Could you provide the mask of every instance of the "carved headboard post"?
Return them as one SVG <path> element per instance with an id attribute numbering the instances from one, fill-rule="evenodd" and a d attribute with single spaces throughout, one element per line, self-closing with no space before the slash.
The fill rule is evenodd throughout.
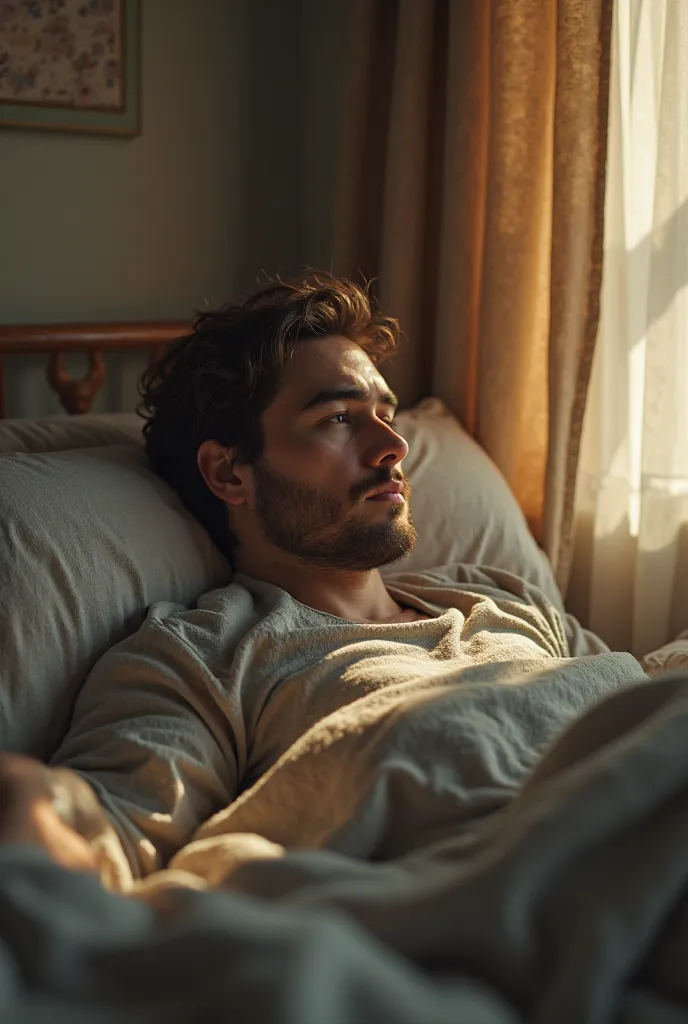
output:
<path id="1" fill-rule="evenodd" d="M 71 378 L 63 366 L 61 354 L 56 352 L 50 356 L 48 368 L 48 380 L 52 388 L 57 394 L 64 409 L 71 414 L 84 414 L 90 412 L 94 398 L 105 382 L 106 370 L 104 359 L 100 351 L 89 352 L 89 369 L 84 377 L 75 379 Z"/>
<path id="2" fill-rule="evenodd" d="M 48 374 L 49 384 L 59 397 L 62 407 L 70 414 L 88 413 L 106 378 L 106 367 L 102 352 L 127 349 L 151 349 L 150 364 L 157 362 L 165 352 L 168 345 L 188 333 L 189 323 L 171 321 L 109 324 L 37 325 L 0 326 L 0 419 L 5 415 L 2 356 L 39 353 L 49 355 Z M 89 366 L 84 378 L 71 378 L 62 363 L 62 355 L 68 352 L 81 352 L 88 355 Z"/>

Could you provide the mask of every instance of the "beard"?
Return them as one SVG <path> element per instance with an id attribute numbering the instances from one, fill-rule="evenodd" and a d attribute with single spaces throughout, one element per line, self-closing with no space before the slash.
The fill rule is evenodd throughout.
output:
<path id="1" fill-rule="evenodd" d="M 370 523 L 347 515 L 362 495 L 389 482 L 392 478 L 386 474 L 357 487 L 348 506 L 317 486 L 298 482 L 263 464 L 254 466 L 256 511 L 267 539 L 280 549 L 304 562 L 325 568 L 367 571 L 399 560 L 414 547 L 416 536 L 409 509 L 410 485 L 402 477 L 406 504 L 390 504 L 386 521 Z"/>

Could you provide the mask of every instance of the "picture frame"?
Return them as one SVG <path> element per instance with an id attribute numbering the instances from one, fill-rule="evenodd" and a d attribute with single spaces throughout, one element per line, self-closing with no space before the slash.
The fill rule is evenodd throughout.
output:
<path id="1" fill-rule="evenodd" d="M 0 0 L 0 127 L 133 136 L 140 134 L 140 0 Z"/>

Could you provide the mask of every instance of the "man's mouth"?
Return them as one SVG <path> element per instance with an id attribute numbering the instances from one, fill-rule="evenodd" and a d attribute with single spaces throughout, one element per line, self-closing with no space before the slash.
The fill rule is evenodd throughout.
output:
<path id="1" fill-rule="evenodd" d="M 366 500 L 371 501 L 385 501 L 395 503 L 405 503 L 404 493 L 403 495 L 404 486 L 402 482 L 398 481 L 392 481 L 377 488 L 373 493 L 367 496 Z"/>
<path id="2" fill-rule="evenodd" d="M 383 492 L 368 497 L 366 500 L 371 501 L 385 501 L 393 503 L 405 503 L 405 498 L 401 492 Z"/>

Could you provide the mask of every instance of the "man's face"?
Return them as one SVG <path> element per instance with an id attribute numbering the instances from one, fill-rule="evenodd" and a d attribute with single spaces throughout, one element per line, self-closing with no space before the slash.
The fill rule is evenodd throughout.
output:
<path id="1" fill-rule="evenodd" d="M 253 471 L 253 509 L 266 539 L 284 552 L 321 567 L 365 571 L 393 562 L 412 550 L 416 537 L 409 509 L 410 487 L 399 466 L 409 447 L 391 425 L 397 402 L 373 363 L 358 344 L 339 336 L 300 342 L 284 371 L 279 391 L 263 416 L 265 448 Z M 386 487 L 393 490 L 372 497 Z"/>

